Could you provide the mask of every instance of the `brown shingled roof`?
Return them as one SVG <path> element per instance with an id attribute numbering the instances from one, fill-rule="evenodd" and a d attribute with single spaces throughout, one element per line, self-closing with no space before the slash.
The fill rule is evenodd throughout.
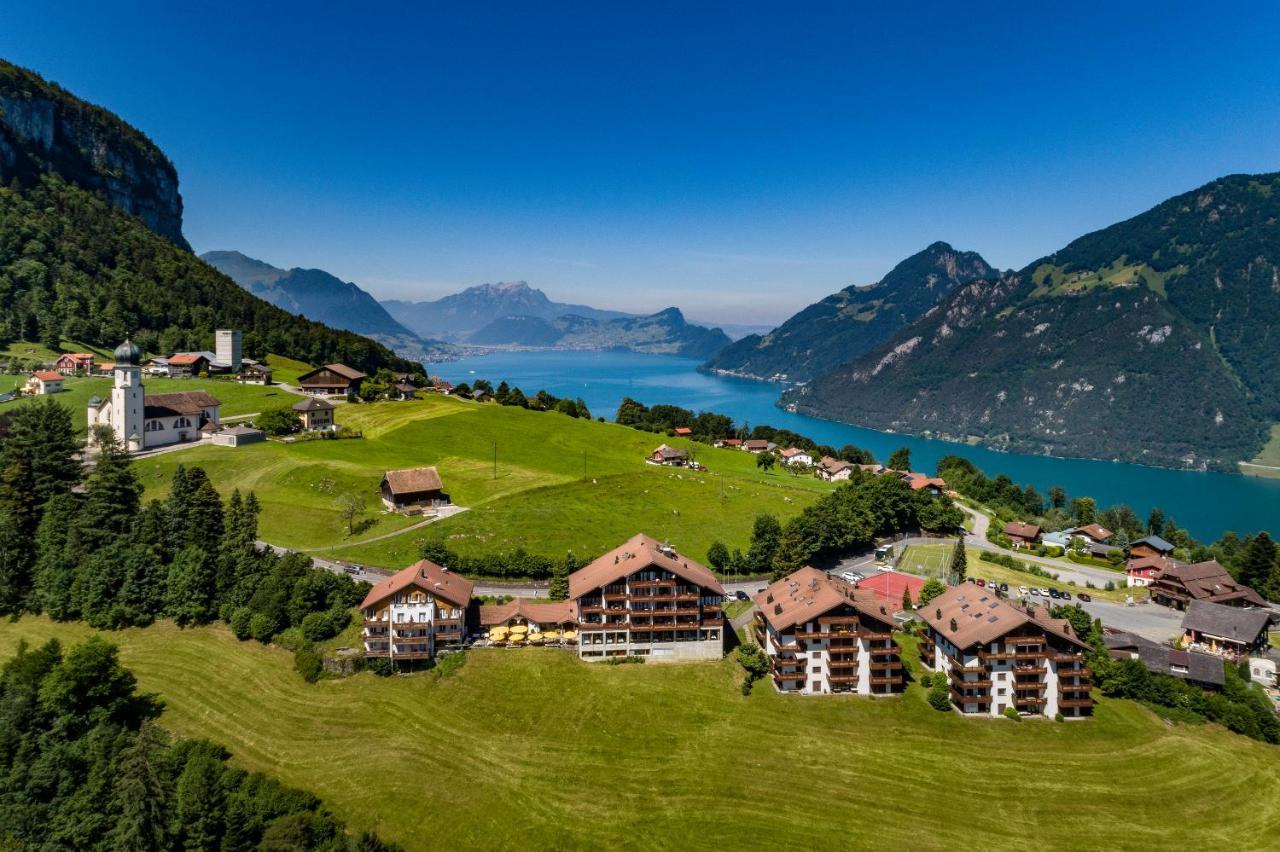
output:
<path id="1" fill-rule="evenodd" d="M 494 605 L 483 605 L 479 607 L 479 622 L 482 627 L 490 627 L 506 624 L 517 616 L 523 618 L 525 622 L 543 625 L 556 625 L 576 621 L 576 606 L 573 601 L 549 602 L 537 602 L 522 598 L 517 598 L 507 603 Z"/>
<path id="2" fill-rule="evenodd" d="M 389 486 L 392 494 L 406 494 L 440 490 L 443 485 L 437 470 L 434 466 L 387 471 L 384 475 L 384 480 Z"/>
<path id="3" fill-rule="evenodd" d="M 434 594 L 461 608 L 466 608 L 470 601 L 474 585 L 472 581 L 425 559 L 406 568 L 373 586 L 360 605 L 361 610 L 373 606 L 410 587 L 415 587 Z"/>
<path id="4" fill-rule="evenodd" d="M 1255 590 L 1234 580 L 1223 566 L 1215 560 L 1205 562 L 1183 565 L 1171 565 L 1163 570 L 1156 580 L 1169 579 L 1179 581 L 1193 599 L 1220 602 L 1234 600 L 1243 600 L 1257 606 L 1266 606 L 1266 602 Z"/>
<path id="5" fill-rule="evenodd" d="M 946 591 L 921 608 L 919 614 L 927 624 L 959 648 L 964 649 L 980 644 L 987 644 L 1017 628 L 1033 623 L 1043 629 L 1083 648 L 1083 642 L 1074 635 L 1066 619 L 1050 619 L 1046 611 L 1036 610 L 1030 613 L 1019 608 L 983 588 L 970 584 L 961 584 Z"/>
<path id="6" fill-rule="evenodd" d="M 156 417 L 180 415 L 199 415 L 203 409 L 220 406 L 220 401 L 205 391 L 144 394 L 144 417 Z"/>
<path id="7" fill-rule="evenodd" d="M 776 631 L 781 632 L 810 621 L 840 606 L 848 606 L 889 626 L 894 625 L 892 614 L 871 590 L 859 590 L 850 584 L 812 567 L 805 567 L 772 584 L 755 596 L 754 602 L 766 620 Z"/>
<path id="8" fill-rule="evenodd" d="M 638 534 L 622 545 L 606 553 L 569 577 L 570 597 L 575 599 L 592 590 L 649 567 L 664 569 L 688 581 L 721 595 L 725 593 L 723 587 L 712 572 L 704 566 L 668 548 L 665 552 L 662 544 L 650 536 Z"/>
<path id="9" fill-rule="evenodd" d="M 1040 533 L 1040 529 L 1037 525 L 1020 522 L 1010 522 L 1005 525 L 1004 530 L 1005 534 L 1028 539 L 1035 539 Z"/>

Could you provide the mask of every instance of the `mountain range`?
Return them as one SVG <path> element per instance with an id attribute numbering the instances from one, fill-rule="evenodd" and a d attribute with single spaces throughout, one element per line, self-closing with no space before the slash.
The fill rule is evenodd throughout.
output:
<path id="1" fill-rule="evenodd" d="M 968 282 L 876 347 L 784 394 L 782 404 L 801 412 L 877 428 L 981 443 L 1013 451 L 1110 459 L 1196 469 L 1235 469 L 1236 462 L 1256 456 L 1280 410 L 1280 174 L 1230 175 L 1168 200 L 1135 217 L 1087 235 L 1017 271 Z"/>
<path id="2" fill-rule="evenodd" d="M 200 255 L 201 259 L 229 277 L 246 290 L 278 307 L 323 323 L 367 336 L 389 347 L 403 357 L 419 360 L 431 360 L 454 354 L 454 348 L 440 341 L 421 337 L 397 322 L 375 298 L 354 283 L 346 282 L 323 270 L 296 268 L 285 270 L 235 251 L 209 251 Z"/>
<path id="3" fill-rule="evenodd" d="M 878 283 L 867 286 L 851 286 L 809 306 L 766 335 L 749 335 L 726 347 L 701 367 L 704 371 L 770 380 L 804 382 L 864 354 L 894 335 L 947 296 L 958 286 L 993 275 L 994 270 L 975 252 L 960 252 L 943 242 L 937 242 L 898 264 Z"/>
<path id="4" fill-rule="evenodd" d="M 671 354 L 700 359 L 709 357 L 730 343 L 730 338 L 722 331 L 688 323 L 677 308 L 669 308 L 646 317 L 574 304 L 554 302 L 540 290 L 520 281 L 474 286 L 435 301 L 417 302 L 390 300 L 381 303 L 394 318 L 418 334 L 428 334 L 455 343 L 474 346 L 582 349 L 620 349 L 653 354 Z"/>

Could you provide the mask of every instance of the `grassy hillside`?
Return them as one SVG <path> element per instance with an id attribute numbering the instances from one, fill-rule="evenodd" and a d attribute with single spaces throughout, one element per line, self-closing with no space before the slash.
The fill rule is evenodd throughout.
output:
<path id="1" fill-rule="evenodd" d="M 180 734 L 207 737 L 230 747 L 234 761 L 317 793 L 355 830 L 372 829 L 409 849 L 576 848 L 882 848 L 898 839 L 914 849 L 1023 847 L 1030 826 L 1038 849 L 1144 849 L 1168 847 L 1174 823 L 1181 848 L 1274 849 L 1280 767 L 1274 748 L 1207 726 L 1170 725 L 1130 702 L 1104 701 L 1091 722 L 972 720 L 931 710 L 915 684 L 899 699 L 783 697 L 764 686 L 744 699 L 732 662 L 663 666 L 589 666 L 558 650 L 469 651 L 464 667 L 444 680 L 430 675 L 380 679 L 368 674 L 309 686 L 292 672 L 286 651 L 235 640 L 223 628 L 179 629 L 165 624 L 110 634 L 144 691 L 156 691 L 165 702 L 164 724 Z M 19 638 L 76 641 L 90 634 L 86 627 L 28 618 L 0 625 L 0 658 L 10 656 Z"/>
<path id="2" fill-rule="evenodd" d="M 136 465 L 149 497 L 163 495 L 177 463 L 203 465 L 220 490 L 253 489 L 262 502 L 261 537 L 274 543 L 297 548 L 339 548 L 325 553 L 387 567 L 400 567 L 417 556 L 423 541 L 445 539 L 457 552 L 506 552 L 518 548 L 550 556 L 600 553 L 640 530 L 667 538 L 698 559 L 715 538 L 745 549 L 755 515 L 764 510 L 786 519 L 833 487 L 808 477 L 759 473 L 751 454 L 698 446 L 699 457 L 713 471 L 709 475 L 647 465 L 642 460 L 659 442 L 694 445 L 612 424 L 438 397 L 423 400 L 340 406 L 337 422 L 364 432 L 364 439 L 285 444 L 274 442 L 237 449 L 204 447 L 141 460 Z M 414 522 L 381 511 L 377 490 L 384 470 L 422 465 L 438 465 L 447 493 L 469 511 L 391 539 L 359 544 Z M 334 500 L 346 491 L 364 495 L 374 524 L 349 543 Z M 494 476 L 494 446 L 499 458 Z"/>

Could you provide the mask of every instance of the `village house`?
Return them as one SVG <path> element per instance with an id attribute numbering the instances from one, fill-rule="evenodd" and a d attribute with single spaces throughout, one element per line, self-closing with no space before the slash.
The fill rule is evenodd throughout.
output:
<path id="1" fill-rule="evenodd" d="M 1072 528 L 1066 532 L 1069 536 L 1082 538 L 1086 544 L 1106 545 L 1113 536 L 1113 532 L 1095 523 L 1094 523 Z"/>
<path id="2" fill-rule="evenodd" d="M 858 589 L 871 592 L 879 602 L 890 608 L 890 612 L 898 612 L 903 609 L 904 595 L 909 594 L 912 606 L 919 602 L 920 593 L 926 581 L 919 577 L 894 571 L 881 571 L 855 583 Z"/>
<path id="3" fill-rule="evenodd" d="M 1250 680 L 1269 689 L 1275 689 L 1280 688 L 1280 679 L 1278 679 L 1278 666 L 1277 662 L 1278 656 L 1275 651 L 1269 651 L 1266 656 L 1251 656 L 1248 661 Z"/>
<path id="4" fill-rule="evenodd" d="M 388 510 L 410 514 L 426 513 L 450 504 L 449 496 L 442 491 L 442 481 L 435 466 L 386 471 L 380 485 L 381 498 L 384 505 Z"/>
<path id="5" fill-rule="evenodd" d="M 200 429 L 202 438 L 208 438 L 214 445 L 234 447 L 266 441 L 266 435 L 263 430 L 240 424 L 227 427 L 209 423 Z"/>
<path id="6" fill-rule="evenodd" d="M 266 386 L 273 384 L 273 371 L 271 367 L 252 360 L 244 360 L 236 378 L 240 383 Z"/>
<path id="7" fill-rule="evenodd" d="M 743 441 L 737 438 L 724 438 L 713 441 L 713 446 L 720 448 L 732 448 L 736 449 L 741 448 Z"/>
<path id="8" fill-rule="evenodd" d="M 846 481 L 851 478 L 854 467 L 852 463 L 829 456 L 823 456 L 816 467 L 819 477 L 827 481 Z"/>
<path id="9" fill-rule="evenodd" d="M 1061 548 L 1064 552 L 1070 548 L 1071 538 L 1069 531 L 1063 530 L 1064 531 L 1045 532 L 1041 532 L 1040 543 L 1045 546 L 1049 546 Z"/>
<path id="10" fill-rule="evenodd" d="M 663 443 L 652 452 L 646 459 L 648 463 L 657 465 L 672 466 L 686 466 L 688 459 L 686 452 Z"/>
<path id="11" fill-rule="evenodd" d="M 861 591 L 850 584 L 808 566 L 768 586 L 753 599 L 757 607 L 754 632 L 758 642 L 769 658 L 773 682 L 778 691 L 808 695 L 842 693 L 889 695 L 902 692 L 905 682 L 899 647 L 893 638 L 895 608 L 883 604 L 871 591 Z"/>
<path id="12" fill-rule="evenodd" d="M 884 466 L 877 463 L 871 463 L 869 464 L 858 464 L 857 466 L 860 472 L 867 473 L 877 476 L 893 472 Z"/>
<path id="13" fill-rule="evenodd" d="M 203 391 L 145 394 L 140 368 L 141 350 L 127 339 L 115 350 L 114 385 L 109 397 L 105 399 L 94 397 L 88 401 L 87 422 L 91 435 L 94 425 L 108 425 L 122 446 L 132 452 L 156 446 L 199 440 L 201 427 L 210 422 L 220 423 L 220 401 Z"/>
<path id="14" fill-rule="evenodd" d="M 23 395 L 47 395 L 62 392 L 64 388 L 65 375 L 55 370 L 37 370 L 29 376 L 22 390 Z"/>
<path id="15" fill-rule="evenodd" d="M 326 400 L 318 397 L 312 397 L 294 403 L 291 407 L 297 414 L 302 431 L 321 431 L 337 429 L 334 416 L 335 406 Z"/>
<path id="16" fill-rule="evenodd" d="M 1167 645 L 1156 643 L 1132 633 L 1108 629 L 1104 632 L 1104 641 L 1109 655 L 1114 659 L 1137 659 L 1152 673 L 1176 677 L 1203 689 L 1221 690 L 1226 683 L 1222 659 L 1214 655 L 1193 651 L 1179 650 Z"/>
<path id="17" fill-rule="evenodd" d="M 300 388 L 305 393 L 319 395 L 344 395 L 358 393 L 366 374 L 342 364 L 329 364 L 310 371 L 301 375 L 298 380 Z"/>
<path id="18" fill-rule="evenodd" d="M 1032 548 L 1039 542 L 1041 531 L 1037 525 L 1014 521 L 1007 523 L 1004 528 L 1004 532 L 1010 539 L 1015 549 Z"/>
<path id="19" fill-rule="evenodd" d="M 1239 583 L 1215 559 L 1200 563 L 1171 565 L 1160 572 L 1150 583 L 1150 593 L 1155 603 L 1181 610 L 1194 600 L 1240 607 L 1266 607 L 1266 601 L 1251 588 Z"/>
<path id="20" fill-rule="evenodd" d="M 674 435 L 680 437 L 691 437 L 693 433 L 692 429 L 688 427 L 676 427 L 673 431 Z"/>
<path id="21" fill-rule="evenodd" d="M 579 615 L 578 631 L 579 657 L 594 662 L 611 657 L 637 656 L 666 661 L 718 659 L 723 655 L 727 625 L 723 615 L 724 588 L 709 569 L 646 535 L 640 534 L 569 576 L 569 595 Z"/>
<path id="22" fill-rule="evenodd" d="M 1021 609 L 981 587 L 967 584 L 951 588 L 922 607 L 919 613 L 928 627 L 920 642 L 921 660 L 929 669 L 947 675 L 952 702 L 962 713 L 999 716 L 1011 707 L 1021 714 L 1074 718 L 1091 715 L 1090 670 L 1084 666 L 1085 640 L 1075 635 L 1068 619 L 1051 619 L 1043 608 Z"/>
<path id="23" fill-rule="evenodd" d="M 907 472 L 901 476 L 914 491 L 924 490 L 933 496 L 940 496 L 945 492 L 946 486 L 945 480 L 935 477 L 929 477 L 923 473 Z"/>
<path id="24" fill-rule="evenodd" d="M 1129 547 L 1129 559 L 1150 558 L 1169 558 L 1175 549 L 1174 545 L 1158 536 L 1152 535 L 1133 541 Z"/>
<path id="25" fill-rule="evenodd" d="M 481 632 L 491 645 L 515 646 L 575 645 L 577 640 L 576 624 L 578 615 L 573 601 L 541 602 L 519 598 L 506 603 L 479 606 L 478 621 Z"/>
<path id="26" fill-rule="evenodd" d="M 95 355 L 91 353 L 64 353 L 58 357 L 54 365 L 54 370 L 64 375 L 88 375 L 93 373 L 94 367 Z"/>
<path id="27" fill-rule="evenodd" d="M 743 441 L 740 446 L 741 450 L 755 454 L 761 454 L 765 452 L 772 452 L 777 449 L 777 445 L 769 441 L 762 439 L 749 439 Z"/>
<path id="28" fill-rule="evenodd" d="M 813 466 L 813 458 L 810 453 L 802 449 L 794 447 L 790 447 L 781 451 L 780 456 L 784 465 Z"/>
<path id="29" fill-rule="evenodd" d="M 405 401 L 412 400 L 416 398 L 417 389 L 414 385 L 406 383 L 397 383 L 390 388 L 388 392 L 388 398 L 396 400 Z"/>
<path id="30" fill-rule="evenodd" d="M 209 373 L 210 359 L 201 353 L 175 353 L 167 358 L 168 375 L 173 378 L 189 378 L 198 376 L 202 373 Z"/>
<path id="31" fill-rule="evenodd" d="M 170 369 L 167 357 L 155 357 L 144 362 L 143 367 L 143 373 L 150 376 L 167 377 L 170 375 Z"/>
<path id="32" fill-rule="evenodd" d="M 1266 650 L 1268 646 L 1268 630 L 1272 617 L 1270 611 L 1265 609 L 1246 609 L 1193 599 L 1187 606 L 1182 623 L 1183 641 L 1187 647 L 1235 660 Z"/>
<path id="33" fill-rule="evenodd" d="M 465 635 L 465 620 L 474 587 L 472 581 L 424 559 L 373 586 L 360 605 L 363 617 L 363 636 L 365 657 L 407 661 L 431 659 L 444 650 L 461 649 Z"/>
<path id="34" fill-rule="evenodd" d="M 1126 586 L 1130 588 L 1150 586 L 1161 573 L 1169 568 L 1186 564 L 1175 560 L 1161 556 L 1144 556 L 1142 557 L 1129 559 L 1126 565 Z"/>

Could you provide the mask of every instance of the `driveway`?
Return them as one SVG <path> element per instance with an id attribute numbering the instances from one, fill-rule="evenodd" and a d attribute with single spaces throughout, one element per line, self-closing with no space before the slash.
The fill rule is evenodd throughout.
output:
<path id="1" fill-rule="evenodd" d="M 1108 581 L 1120 586 L 1127 580 L 1122 572 L 1092 567 L 1038 556 L 1021 551 L 1002 548 L 991 543 L 986 537 L 990 522 L 989 517 L 960 503 L 954 504 L 974 520 L 974 530 L 965 534 L 966 547 L 1010 556 L 1024 562 L 1035 564 L 1057 573 L 1063 582 L 1072 581 L 1084 588 L 1088 582 L 1097 587 L 1103 587 Z"/>

